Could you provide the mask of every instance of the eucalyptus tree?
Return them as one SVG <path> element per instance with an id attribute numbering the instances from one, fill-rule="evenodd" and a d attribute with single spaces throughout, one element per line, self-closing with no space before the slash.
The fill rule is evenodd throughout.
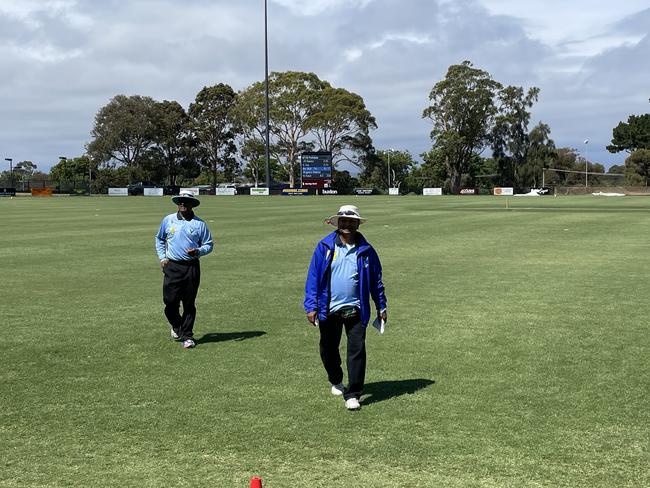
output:
<path id="1" fill-rule="evenodd" d="M 554 142 L 550 137 L 550 126 L 541 122 L 533 128 L 528 135 L 528 146 L 526 160 L 517 168 L 517 174 L 521 182 L 533 188 L 537 188 L 546 183 L 544 168 L 552 167 L 557 159 L 557 154 Z"/>
<path id="2" fill-rule="evenodd" d="M 334 164 L 346 160 L 361 166 L 369 136 L 369 131 L 377 127 L 375 120 L 365 106 L 363 99 L 358 95 L 341 88 L 333 88 L 328 82 L 321 80 L 313 73 L 288 71 L 271 73 L 269 77 L 269 117 L 270 153 L 279 163 L 291 186 L 294 186 L 299 167 L 299 156 L 302 151 L 315 149 L 332 152 Z M 256 82 L 239 93 L 237 113 L 245 132 L 245 138 L 263 141 L 266 134 L 264 82 Z"/>
<path id="3" fill-rule="evenodd" d="M 155 136 L 154 115 L 155 101 L 149 97 L 136 95 L 132 96 L 118 95 L 111 99 L 109 103 L 100 109 L 96 115 L 94 125 L 91 132 L 92 140 L 85 148 L 94 165 L 110 165 L 123 164 L 127 166 L 136 166 L 140 163 L 146 152 L 154 143 Z"/>
<path id="4" fill-rule="evenodd" d="M 471 61 L 465 61 L 460 64 L 450 66 L 444 79 L 435 84 L 429 95 L 430 104 L 422 113 L 422 118 L 428 118 L 434 123 L 430 135 L 433 142 L 433 149 L 440 150 L 444 156 L 445 166 L 450 179 L 451 191 L 456 193 L 460 187 L 462 175 L 468 172 L 475 158 L 484 148 L 489 141 L 490 131 L 497 108 L 494 101 L 502 85 L 496 81 L 485 71 L 473 67 Z"/>
<path id="5" fill-rule="evenodd" d="M 271 140 L 270 151 L 285 173 L 291 187 L 295 186 L 295 179 L 298 173 L 298 157 L 301 151 L 312 147 L 306 137 L 310 130 L 309 120 L 314 114 L 317 105 L 316 101 L 319 93 L 328 85 L 312 73 L 287 71 L 289 72 L 274 72 L 269 75 L 269 139 Z M 239 93 L 238 119 L 245 128 L 247 136 L 263 140 L 266 134 L 265 105 L 265 84 L 258 81 Z"/>
<path id="6" fill-rule="evenodd" d="M 366 107 L 362 97 L 345 89 L 326 86 L 315 100 L 316 106 L 313 114 L 308 121 L 310 132 L 315 138 L 315 144 L 318 149 L 332 152 L 334 166 L 340 161 L 347 161 L 359 167 L 362 163 L 359 158 L 364 154 L 363 148 L 359 143 L 360 139 L 369 138 L 369 131 L 378 128 L 375 119 Z"/>
<path id="7" fill-rule="evenodd" d="M 154 105 L 153 113 L 154 135 L 154 145 L 151 149 L 151 160 L 160 164 L 164 170 L 164 174 L 170 185 L 176 185 L 179 176 L 196 176 L 196 171 L 192 171 L 194 165 L 194 158 L 192 158 L 193 141 L 190 128 L 190 117 L 178 102 L 165 100 Z"/>
<path id="8" fill-rule="evenodd" d="M 220 168 L 223 172 L 224 178 L 230 182 L 239 171 L 236 156 L 237 148 L 236 139 L 240 132 L 240 127 L 235 117 L 234 108 L 237 102 L 237 95 L 229 85 L 220 83 L 210 87 L 204 87 L 197 95 L 195 100 L 190 106 L 188 111 L 192 134 L 196 144 L 196 153 L 199 164 L 211 174 L 213 188 L 217 187 L 217 178 Z"/>
<path id="9" fill-rule="evenodd" d="M 494 159 L 497 163 L 502 185 L 522 187 L 525 183 L 525 177 L 522 173 L 522 166 L 526 160 L 529 147 L 528 126 L 531 114 L 529 110 L 538 98 L 539 88 L 532 87 L 526 93 L 522 87 L 508 86 L 499 90 L 496 95 L 497 111 L 491 133 L 490 139 Z"/>

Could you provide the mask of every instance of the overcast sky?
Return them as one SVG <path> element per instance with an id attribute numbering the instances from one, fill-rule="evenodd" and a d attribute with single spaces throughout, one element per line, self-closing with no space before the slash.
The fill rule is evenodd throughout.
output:
<path id="1" fill-rule="evenodd" d="M 531 129 L 539 120 L 549 125 L 557 147 L 574 147 L 591 160 L 609 165 L 623 163 L 626 154 L 610 155 L 604 148 L 611 140 L 612 128 L 631 114 L 650 113 L 650 5 L 648 0 L 394 0 L 268 0 L 269 71 L 311 71 L 333 85 L 360 94 L 379 125 L 372 135 L 377 149 L 409 150 L 416 158 L 430 147 L 430 121 L 420 118 L 432 86 L 443 78 L 449 65 L 468 60 L 505 85 L 536 86 L 541 89 L 539 101 L 532 109 Z M 157 100 L 176 100 L 186 108 L 203 86 L 224 82 L 239 90 L 264 79 L 264 0 L 0 0 L 0 162 L 9 157 L 15 162 L 30 160 L 46 171 L 62 157 L 83 155 L 96 112 L 117 94 L 150 96 Z"/>

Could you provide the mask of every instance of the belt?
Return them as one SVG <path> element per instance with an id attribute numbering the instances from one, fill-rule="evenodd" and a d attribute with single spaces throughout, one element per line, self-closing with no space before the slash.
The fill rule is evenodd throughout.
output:
<path id="1" fill-rule="evenodd" d="M 171 259 L 167 259 L 171 262 L 175 264 L 184 265 L 191 265 L 195 263 L 197 263 L 200 261 L 197 259 L 188 260 L 180 261 Z"/>

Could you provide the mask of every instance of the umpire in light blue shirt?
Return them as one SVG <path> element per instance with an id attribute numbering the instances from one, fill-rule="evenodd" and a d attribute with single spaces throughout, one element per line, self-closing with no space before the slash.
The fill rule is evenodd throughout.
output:
<path id="1" fill-rule="evenodd" d="M 386 301 L 380 260 L 375 250 L 357 230 L 364 221 L 355 205 L 345 205 L 326 221 L 338 229 L 323 238 L 317 245 L 311 261 L 306 282 L 304 306 L 308 321 L 320 329 L 320 355 L 331 386 L 331 393 L 338 396 L 343 395 L 347 410 L 356 410 L 360 408 L 360 398 L 364 388 L 366 361 L 365 334 L 371 317 L 370 298 L 374 301 L 378 320 L 387 321 Z M 339 348 L 343 327 L 347 336 L 347 354 L 348 388 L 344 387 Z"/>
<path id="2" fill-rule="evenodd" d="M 213 249 L 213 242 L 211 234 L 205 222 L 193 213 L 193 209 L 200 205 L 200 201 L 189 191 L 183 191 L 177 196 L 172 197 L 172 202 L 178 206 L 178 211 L 163 218 L 158 232 L 155 237 L 155 247 L 164 276 L 163 283 L 163 299 L 165 306 L 164 312 L 171 327 L 171 338 L 182 341 L 184 349 L 193 348 L 196 344 L 193 338 L 193 330 L 196 314 L 195 302 L 200 282 L 200 269 L 199 258 L 210 253 Z M 182 304 L 182 314 L 179 312 Z"/>

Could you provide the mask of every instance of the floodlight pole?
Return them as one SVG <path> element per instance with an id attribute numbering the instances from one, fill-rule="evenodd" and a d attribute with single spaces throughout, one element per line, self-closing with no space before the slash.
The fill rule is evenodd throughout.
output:
<path id="1" fill-rule="evenodd" d="M 588 166 L 587 151 L 587 147 L 589 140 L 590 139 L 585 139 L 584 143 L 585 145 L 584 155 L 585 159 L 585 186 L 587 189 L 588 185 Z"/>
<path id="2" fill-rule="evenodd" d="M 390 162 L 391 148 L 388 148 L 388 156 L 387 169 L 388 175 L 387 173 L 388 179 L 388 184 L 389 194 L 390 192 L 391 185 L 390 181 L 391 177 L 390 170 Z"/>
<path id="3" fill-rule="evenodd" d="M 8 161 L 10 166 L 10 184 L 12 188 L 14 187 L 13 176 L 13 168 L 12 163 L 13 159 L 11 158 L 5 158 L 5 161 Z"/>
<path id="4" fill-rule="evenodd" d="M 265 159 L 266 185 L 270 196 L 271 193 L 270 188 L 270 157 L 269 140 L 270 136 L 269 112 L 269 87 L 268 64 L 268 39 L 267 0 L 264 0 L 264 24 L 265 46 L 265 127 Z"/>

